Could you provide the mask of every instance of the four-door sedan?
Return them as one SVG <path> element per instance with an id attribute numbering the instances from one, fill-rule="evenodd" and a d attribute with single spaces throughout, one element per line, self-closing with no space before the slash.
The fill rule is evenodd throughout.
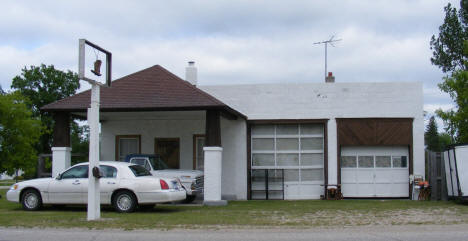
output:
<path id="1" fill-rule="evenodd" d="M 186 197 L 186 192 L 178 179 L 156 178 L 142 166 L 123 162 L 106 161 L 102 161 L 99 166 L 100 170 L 100 195 L 101 204 L 107 205 L 111 205 L 119 212 L 133 212 L 137 207 L 144 208 L 151 208 L 157 203 L 161 203 L 184 200 Z M 42 178 L 25 181 L 12 185 L 10 189 L 7 193 L 7 200 L 21 203 L 24 210 L 37 210 L 41 208 L 43 204 L 87 204 L 88 197 L 88 163 L 80 163 L 68 169 L 54 178 Z"/>

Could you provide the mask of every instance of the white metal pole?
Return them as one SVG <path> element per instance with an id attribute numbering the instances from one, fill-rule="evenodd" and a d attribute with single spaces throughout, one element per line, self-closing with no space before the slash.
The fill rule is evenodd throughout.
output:
<path id="1" fill-rule="evenodd" d="M 327 42 L 325 42 L 325 79 L 327 76 Z"/>
<path id="2" fill-rule="evenodd" d="M 88 205 L 87 220 L 98 220 L 100 217 L 100 190 L 99 179 L 94 177 L 92 171 L 93 167 L 99 167 L 99 116 L 100 94 L 100 86 L 97 84 L 92 84 L 91 97 L 91 106 L 88 110 L 88 122 L 90 129 L 89 159 L 89 167 L 88 200 Z"/>

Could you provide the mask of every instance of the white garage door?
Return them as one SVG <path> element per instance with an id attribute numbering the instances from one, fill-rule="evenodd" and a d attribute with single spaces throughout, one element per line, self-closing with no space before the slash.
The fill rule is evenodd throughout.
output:
<path id="1" fill-rule="evenodd" d="M 324 172 L 324 145 L 323 124 L 279 124 L 277 125 L 256 125 L 252 126 L 251 137 L 251 162 L 252 175 L 256 175 L 266 169 L 271 170 L 284 170 L 284 175 L 282 184 L 284 192 L 284 199 L 318 199 L 323 194 Z M 264 189 L 265 185 L 261 182 L 252 181 L 251 185 L 252 195 L 252 199 L 261 199 L 265 196 Z M 272 187 L 278 185 L 269 185 Z M 275 194 L 279 195 L 280 191 Z M 269 194 L 269 198 L 273 197 Z"/>
<path id="2" fill-rule="evenodd" d="M 341 147 L 341 178 L 343 197 L 409 197 L 409 192 L 408 147 Z"/>

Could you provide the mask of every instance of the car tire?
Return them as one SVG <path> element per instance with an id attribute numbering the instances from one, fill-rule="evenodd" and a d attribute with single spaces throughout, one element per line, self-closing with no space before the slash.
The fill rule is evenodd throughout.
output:
<path id="1" fill-rule="evenodd" d="M 137 206 L 137 200 L 135 196 L 132 192 L 128 191 L 119 191 L 119 192 L 115 194 L 113 201 L 113 206 L 116 211 L 122 213 L 129 213 L 134 211 Z"/>
<path id="2" fill-rule="evenodd" d="M 185 200 L 182 202 L 188 204 L 193 202 L 195 200 L 196 196 L 197 195 L 187 195 Z"/>
<path id="3" fill-rule="evenodd" d="M 34 211 L 39 210 L 42 206 L 42 200 L 41 196 L 39 192 L 33 189 L 29 189 L 24 191 L 21 197 L 21 201 L 23 209 L 29 211 Z"/>

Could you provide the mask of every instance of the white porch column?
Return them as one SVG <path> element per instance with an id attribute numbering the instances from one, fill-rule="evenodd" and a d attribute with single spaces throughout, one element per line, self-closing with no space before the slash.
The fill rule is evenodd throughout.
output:
<path id="1" fill-rule="evenodd" d="M 222 164 L 222 155 L 223 147 L 204 147 L 204 205 L 226 205 L 227 201 L 221 199 L 221 186 Z"/>
<path id="2" fill-rule="evenodd" d="M 65 170 L 70 167 L 71 163 L 71 152 L 72 148 L 70 147 L 52 147 L 52 177 L 56 177 L 57 175 Z"/>
<path id="3" fill-rule="evenodd" d="M 337 136 L 337 128 L 336 119 L 333 118 L 328 121 L 327 129 L 328 147 L 328 183 L 329 185 L 338 184 L 337 169 Z"/>

